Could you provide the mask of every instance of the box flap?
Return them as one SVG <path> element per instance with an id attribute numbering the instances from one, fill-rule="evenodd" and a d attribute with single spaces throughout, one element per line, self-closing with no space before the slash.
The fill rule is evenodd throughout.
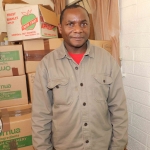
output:
<path id="1" fill-rule="evenodd" d="M 45 22 L 52 25 L 57 26 L 58 26 L 58 22 L 57 17 L 55 13 L 45 8 L 40 5 L 39 6 L 39 7 L 41 14 L 43 17 L 44 22 Z"/>
<path id="2" fill-rule="evenodd" d="M 50 5 L 43 5 L 44 7 L 51 11 L 53 11 L 53 10 Z"/>

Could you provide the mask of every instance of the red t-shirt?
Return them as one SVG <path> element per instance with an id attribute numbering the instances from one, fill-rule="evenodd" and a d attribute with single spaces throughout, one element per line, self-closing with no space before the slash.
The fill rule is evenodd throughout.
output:
<path id="1" fill-rule="evenodd" d="M 79 53 L 79 54 L 68 52 L 68 53 L 73 59 L 77 64 L 79 64 L 84 55 L 84 53 Z"/>

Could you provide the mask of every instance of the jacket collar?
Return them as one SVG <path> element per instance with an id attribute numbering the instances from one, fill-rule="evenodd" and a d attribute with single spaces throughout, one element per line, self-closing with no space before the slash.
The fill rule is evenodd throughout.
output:
<path id="1" fill-rule="evenodd" d="M 63 59 L 65 57 L 70 58 L 66 49 L 64 45 L 64 43 L 63 41 L 61 45 L 57 50 L 58 54 L 57 52 L 58 56 L 57 54 L 57 59 Z M 93 46 L 91 46 L 89 39 L 87 42 L 87 49 L 84 55 L 87 56 L 92 57 L 90 58 L 94 58 L 94 55 Z"/>

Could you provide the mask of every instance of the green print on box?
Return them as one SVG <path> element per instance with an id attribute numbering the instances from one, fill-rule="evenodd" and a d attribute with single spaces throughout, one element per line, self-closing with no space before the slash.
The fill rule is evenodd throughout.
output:
<path id="1" fill-rule="evenodd" d="M 0 150 L 11 150 L 10 147 L 10 143 L 13 142 L 11 143 L 15 142 L 16 143 L 16 147 L 12 147 L 12 149 L 15 148 L 13 149 L 17 148 L 15 149 L 29 146 L 33 145 L 32 144 L 32 136 L 30 136 L 32 135 L 18 138 L 12 140 L 8 140 L 0 142 Z"/>
<path id="2" fill-rule="evenodd" d="M 22 95 L 20 89 L 19 91 L 15 91 L 5 92 L 0 92 L 0 101 L 4 100 L 8 100 L 15 99 L 22 98 Z M 1 150 L 1 149 L 0 148 L 0 150 Z"/>
<path id="3" fill-rule="evenodd" d="M 26 25 L 28 26 L 25 30 L 30 30 L 34 29 L 34 28 L 36 24 L 36 22 L 32 24 L 32 21 L 35 20 L 36 16 L 33 14 L 28 14 L 30 15 L 26 15 L 21 18 L 21 23 L 23 26 Z M 29 25 L 28 24 L 29 22 Z"/>
<path id="4" fill-rule="evenodd" d="M 13 61 L 20 60 L 19 53 L 19 51 L 11 51 L 7 52 L 0 52 L 0 62 L 4 62 Z"/>
<path id="5" fill-rule="evenodd" d="M 22 27 L 21 27 L 23 32 L 23 30 L 33 30 L 35 28 L 37 21 L 38 23 L 38 19 L 34 14 L 30 13 L 33 11 L 31 10 L 26 11 L 28 12 L 22 12 L 23 15 L 21 19 L 21 23 Z"/>

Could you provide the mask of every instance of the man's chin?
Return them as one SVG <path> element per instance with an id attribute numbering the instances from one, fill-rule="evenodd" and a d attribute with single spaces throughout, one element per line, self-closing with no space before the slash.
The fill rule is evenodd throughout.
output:
<path id="1" fill-rule="evenodd" d="M 83 45 L 84 44 L 80 45 L 73 45 L 73 47 L 77 48 L 81 48 Z"/>
<path id="2" fill-rule="evenodd" d="M 81 48 L 86 42 L 87 41 L 80 43 L 73 43 L 72 46 L 76 48 Z"/>

